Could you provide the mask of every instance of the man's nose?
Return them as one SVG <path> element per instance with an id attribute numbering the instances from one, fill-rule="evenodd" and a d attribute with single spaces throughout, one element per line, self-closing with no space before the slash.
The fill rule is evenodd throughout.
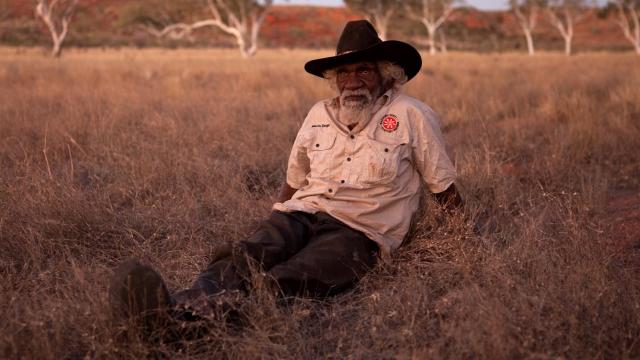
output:
<path id="1" fill-rule="evenodd" d="M 356 75 L 356 72 L 349 72 L 346 76 L 345 80 L 344 81 L 344 88 L 350 90 L 356 90 L 364 86 L 364 82 Z"/>

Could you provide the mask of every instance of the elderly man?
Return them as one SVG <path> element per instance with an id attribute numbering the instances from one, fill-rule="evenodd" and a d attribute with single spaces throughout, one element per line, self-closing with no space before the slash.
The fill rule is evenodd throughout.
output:
<path id="1" fill-rule="evenodd" d="M 154 310 L 180 309 L 191 316 L 204 317 L 216 308 L 216 299 L 233 292 L 248 293 L 256 273 L 261 274 L 283 296 L 303 295 L 325 297 L 347 289 L 375 265 L 378 257 L 394 251 L 402 242 L 410 227 L 412 217 L 418 208 L 422 183 L 442 205 L 455 209 L 462 205 L 454 184 L 456 172 L 446 153 L 436 114 L 425 104 L 401 93 L 401 86 L 417 74 L 421 66 L 421 56 L 411 45 L 398 41 L 381 41 L 368 21 L 354 21 L 347 24 L 339 40 L 336 56 L 309 61 L 304 67 L 307 72 L 326 79 L 338 90 L 338 97 L 316 103 L 304 121 L 295 140 L 288 162 L 286 181 L 271 214 L 247 240 L 218 248 L 207 268 L 189 289 L 170 296 L 161 278 L 155 271 L 134 261 L 126 262 L 117 269 L 111 287 L 110 299 L 116 311 L 127 317 L 140 315 L 153 319 Z"/>

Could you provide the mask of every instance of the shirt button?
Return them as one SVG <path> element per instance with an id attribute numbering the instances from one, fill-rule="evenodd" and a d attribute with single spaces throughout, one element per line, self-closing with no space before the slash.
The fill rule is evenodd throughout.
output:
<path id="1" fill-rule="evenodd" d="M 351 158 L 349 157 L 348 156 L 347 161 L 351 161 Z"/>
<path id="2" fill-rule="evenodd" d="M 315 147 L 319 147 L 321 145 L 319 144 L 315 144 Z"/>
<path id="3" fill-rule="evenodd" d="M 387 152 L 390 150 L 387 148 L 385 148 L 384 151 Z"/>
<path id="4" fill-rule="evenodd" d="M 333 189 L 328 189 L 328 192 L 331 193 L 333 192 Z"/>
<path id="5" fill-rule="evenodd" d="M 353 139 L 356 137 L 354 135 L 350 135 L 350 138 Z"/>
<path id="6" fill-rule="evenodd" d="M 339 181 L 344 184 L 345 182 L 344 178 L 343 180 Z"/>

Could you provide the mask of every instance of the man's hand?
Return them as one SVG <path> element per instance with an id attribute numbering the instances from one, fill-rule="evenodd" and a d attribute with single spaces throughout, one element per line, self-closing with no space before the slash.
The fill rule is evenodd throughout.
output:
<path id="1" fill-rule="evenodd" d="M 297 190 L 288 185 L 289 184 L 285 181 L 282 185 L 279 192 L 277 199 L 277 203 L 278 202 L 282 203 L 290 199 Z"/>
<path id="2" fill-rule="evenodd" d="M 464 204 L 462 199 L 454 184 L 451 184 L 445 191 L 438 193 L 434 194 L 435 201 L 444 208 L 446 212 L 452 213 L 452 212 L 461 210 Z"/>
<path id="3" fill-rule="evenodd" d="M 446 213 L 451 215 L 455 213 L 461 213 L 463 209 L 464 203 L 461 196 L 457 190 L 455 184 L 451 184 L 446 190 L 440 193 L 434 194 L 435 201 L 441 206 L 442 206 L 445 212 Z M 481 235 L 481 226 L 476 222 L 470 219 L 467 224 L 472 228 L 472 230 L 475 234 L 479 236 Z"/>

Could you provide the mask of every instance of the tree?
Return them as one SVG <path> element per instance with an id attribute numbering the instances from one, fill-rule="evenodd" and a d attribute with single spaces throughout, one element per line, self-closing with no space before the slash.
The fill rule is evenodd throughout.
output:
<path id="1" fill-rule="evenodd" d="M 565 42 L 565 55 L 571 55 L 572 51 L 572 40 L 574 33 L 574 26 L 586 17 L 590 13 L 585 9 L 585 0 L 549 0 L 546 5 L 546 12 L 552 25 L 559 31 Z"/>
<path id="2" fill-rule="evenodd" d="M 273 2 L 273 0 L 265 0 L 261 1 L 253 0 L 206 0 L 206 10 L 209 14 L 210 18 L 195 21 L 190 23 L 184 22 L 179 22 L 170 24 L 161 29 L 157 29 L 155 26 L 149 27 L 149 31 L 157 36 L 169 36 L 173 38 L 180 38 L 189 37 L 194 30 L 205 27 L 215 27 L 234 37 L 242 56 L 246 58 L 253 56 L 257 52 L 259 30 L 266 16 L 266 12 Z"/>
<path id="3" fill-rule="evenodd" d="M 636 53 L 640 56 L 640 22 L 639 18 L 640 12 L 639 10 L 640 6 L 640 0 L 615 0 L 615 4 L 618 10 L 618 17 L 617 22 L 623 32 L 625 37 L 633 44 Z"/>
<path id="4" fill-rule="evenodd" d="M 533 42 L 532 33 L 537 24 L 539 9 L 540 11 L 540 2 L 536 0 L 510 0 L 511 9 L 513 10 L 525 36 L 529 55 L 534 55 L 535 51 Z"/>
<path id="5" fill-rule="evenodd" d="M 350 8 L 362 13 L 371 21 L 379 33 L 380 38 L 383 40 L 387 40 L 387 35 L 388 23 L 392 16 L 398 9 L 400 5 L 400 0 L 345 0 L 345 4 Z"/>
<path id="6" fill-rule="evenodd" d="M 422 23 L 425 27 L 427 31 L 427 42 L 430 54 L 435 54 L 437 50 L 436 37 L 438 29 L 444 24 L 453 10 L 454 5 L 460 1 L 456 0 L 414 0 L 405 2 L 405 9 L 408 17 Z"/>
<path id="7" fill-rule="evenodd" d="M 53 46 L 51 54 L 55 57 L 59 57 L 61 55 L 62 45 L 68 33 L 69 25 L 79 0 L 37 0 L 37 3 L 35 11 L 37 16 L 41 18 L 47 27 L 51 36 L 53 42 Z M 60 12 L 55 11 L 61 8 Z"/>

